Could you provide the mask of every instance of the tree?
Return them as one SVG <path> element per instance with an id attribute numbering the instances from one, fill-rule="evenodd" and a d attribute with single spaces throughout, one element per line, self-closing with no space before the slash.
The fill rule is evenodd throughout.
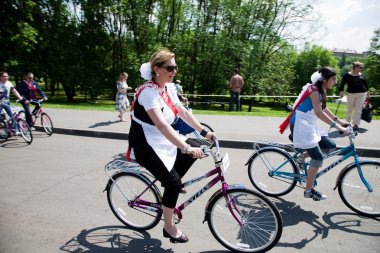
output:
<path id="1" fill-rule="evenodd" d="M 299 54 L 295 66 L 295 72 L 296 78 L 293 86 L 294 88 L 293 93 L 298 94 L 302 86 L 309 82 L 310 82 L 310 76 L 316 71 L 325 66 L 334 68 L 339 72 L 339 61 L 333 56 L 332 52 L 319 46 L 314 45 L 309 49 L 307 49 Z"/>
<path id="2" fill-rule="evenodd" d="M 379 28 L 374 31 L 374 34 L 371 40 L 370 49 L 370 55 L 366 58 L 365 63 L 365 67 L 364 72 L 368 83 L 370 88 L 371 94 L 379 94 L 380 90 L 380 28 Z M 378 107 L 379 107 L 380 103 L 379 99 L 375 99 L 372 103 Z"/>

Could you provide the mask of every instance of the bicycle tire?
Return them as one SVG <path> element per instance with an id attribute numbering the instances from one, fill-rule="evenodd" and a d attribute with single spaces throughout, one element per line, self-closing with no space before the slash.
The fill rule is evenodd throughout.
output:
<path id="1" fill-rule="evenodd" d="M 254 187 L 259 191 L 264 194 L 268 196 L 281 196 L 286 194 L 292 191 L 296 185 L 297 181 L 293 177 L 284 175 L 271 175 L 270 172 L 288 160 L 290 161 L 288 163 L 284 164 L 280 171 L 290 173 L 299 173 L 299 169 L 291 159 L 291 155 L 285 151 L 281 149 L 270 147 L 266 147 L 261 149 L 257 152 L 253 154 L 248 163 L 248 172 L 249 178 Z"/>
<path id="2" fill-rule="evenodd" d="M 26 143 L 31 144 L 33 140 L 33 136 L 29 126 L 28 125 L 23 119 L 18 119 L 17 124 L 18 124 L 18 128 L 20 132 L 22 137 Z"/>
<path id="3" fill-rule="evenodd" d="M 199 123 L 203 126 L 206 131 L 210 132 L 214 132 L 214 131 L 210 126 L 205 123 L 201 123 L 203 122 Z"/>
<path id="4" fill-rule="evenodd" d="M 380 163 L 376 161 L 360 161 L 360 165 L 365 179 L 373 188 L 373 192 L 369 192 L 366 187 L 363 183 L 359 175 L 357 166 L 358 165 L 354 164 L 346 168 L 341 174 L 338 180 L 338 191 L 340 196 L 342 200 L 348 208 L 361 215 L 368 217 L 380 217 Z"/>
<path id="5" fill-rule="evenodd" d="M 18 113 L 18 118 L 23 119 L 25 122 L 26 118 L 25 115 L 25 111 L 24 110 L 20 110 Z"/>
<path id="6" fill-rule="evenodd" d="M 52 135 L 54 129 L 52 121 L 50 117 L 47 113 L 43 112 L 41 115 L 41 124 L 43 127 L 45 132 L 50 136 Z"/>
<path id="7" fill-rule="evenodd" d="M 264 196 L 256 192 L 246 189 L 227 189 L 228 202 L 224 196 L 223 191 L 217 194 L 208 207 L 206 212 L 209 229 L 217 241 L 230 250 L 236 252 L 266 252 L 275 246 L 278 242 L 282 234 L 283 226 L 281 216 L 278 210 L 272 202 Z M 237 217 L 241 217 L 242 225 L 238 223 L 230 211 L 228 203 L 231 203 L 237 208 L 234 213 Z M 239 213 L 243 216 L 242 218 Z"/>
<path id="8" fill-rule="evenodd" d="M 149 179 L 142 175 L 138 175 L 131 173 L 121 172 L 112 176 L 107 185 L 107 197 L 108 203 L 114 215 L 124 224 L 128 227 L 139 231 L 148 230 L 156 226 L 161 221 L 162 212 L 158 211 L 149 211 L 132 206 L 133 198 L 140 194 L 147 188 L 150 183 Z M 146 191 L 140 198 L 141 199 L 154 203 L 157 208 L 161 205 L 161 196 L 155 186 Z"/>
<path id="9" fill-rule="evenodd" d="M 5 120 L 1 120 L 0 123 L 0 139 L 5 140 L 7 140 L 9 136 L 8 131 L 8 126 L 6 121 Z"/>

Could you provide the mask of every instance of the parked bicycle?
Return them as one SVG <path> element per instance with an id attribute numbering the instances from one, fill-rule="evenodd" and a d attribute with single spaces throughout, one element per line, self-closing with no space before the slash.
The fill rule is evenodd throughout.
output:
<path id="1" fill-rule="evenodd" d="M 19 118 L 18 113 L 19 108 L 12 106 L 10 106 L 13 114 L 14 120 L 10 119 L 7 120 L 5 113 L 3 110 L 2 104 L 0 101 L 0 139 L 5 140 L 12 136 L 21 136 L 24 140 L 26 143 L 31 144 L 33 140 L 33 136 L 31 131 L 28 125 L 23 119 Z"/>
<path id="2" fill-rule="evenodd" d="M 224 177 L 224 173 L 227 169 L 229 164 L 228 153 L 221 159 L 218 142 L 216 139 L 216 152 L 207 146 L 202 147 L 205 154 L 213 156 L 215 167 L 206 173 L 185 182 L 182 186 L 187 187 L 193 184 L 214 176 L 213 179 L 174 210 L 174 219 L 177 224 L 183 219 L 182 211 L 218 182 L 222 183 L 220 189 L 213 194 L 206 207 L 204 222 L 207 222 L 210 230 L 215 239 L 225 247 L 235 252 L 266 252 L 276 245 L 281 236 L 283 227 L 280 213 L 271 201 L 263 195 L 248 189 L 243 185 L 228 185 Z M 162 196 L 157 184 L 157 180 L 146 170 L 137 163 L 125 161 L 125 155 L 118 155 L 104 167 L 109 179 L 106 188 L 108 203 L 114 215 L 125 225 L 135 230 L 147 230 L 156 226 L 161 219 L 162 213 L 161 204 Z"/>
<path id="3" fill-rule="evenodd" d="M 47 113 L 43 111 L 42 106 L 44 100 L 42 99 L 38 100 L 32 100 L 31 103 L 38 104 L 39 108 L 38 110 L 34 111 L 31 113 L 32 119 L 32 126 L 36 126 L 35 125 L 40 117 L 40 123 L 44 130 L 49 136 L 52 135 L 54 129 L 53 124 L 51 119 Z M 19 117 L 23 119 L 25 119 L 25 112 L 26 111 L 22 110 L 19 113 Z"/>
<path id="4" fill-rule="evenodd" d="M 353 162 L 344 167 L 338 176 L 334 190 L 338 188 L 339 195 L 346 206 L 355 212 L 364 216 L 371 217 L 380 217 L 380 162 L 373 160 L 361 160 L 358 155 L 354 142 L 354 138 L 358 134 L 349 127 L 349 135 L 350 145 L 343 148 L 324 155 L 324 159 L 339 155 L 343 156 L 333 162 L 322 170 L 317 173 L 317 179 L 347 159 L 353 157 Z M 254 145 L 255 152 L 251 156 L 247 162 L 249 179 L 256 189 L 268 196 L 282 196 L 292 191 L 298 182 L 302 186 L 306 181 L 309 162 L 304 161 L 302 149 L 296 149 L 291 145 L 284 145 L 276 143 L 258 143 Z M 264 144 L 267 147 L 259 147 Z M 316 179 L 315 185 L 318 183 Z"/>

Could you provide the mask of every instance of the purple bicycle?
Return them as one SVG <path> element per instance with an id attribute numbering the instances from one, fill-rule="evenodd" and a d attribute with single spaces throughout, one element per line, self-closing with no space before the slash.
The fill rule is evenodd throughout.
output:
<path id="1" fill-rule="evenodd" d="M 13 114 L 14 120 L 10 119 L 7 120 L 4 112 L 3 109 L 2 101 L 0 101 L 0 139 L 5 140 L 12 136 L 21 136 L 27 144 L 31 144 L 33 140 L 33 136 L 31 131 L 27 123 L 22 119 L 18 117 L 18 108 L 13 106 L 10 106 Z"/>
<path id="2" fill-rule="evenodd" d="M 248 189 L 243 185 L 228 185 L 223 175 L 229 164 L 228 153 L 222 159 L 219 150 L 219 142 L 215 140 L 216 151 L 206 145 L 202 147 L 206 156 L 213 156 L 215 167 L 206 173 L 183 183 L 183 188 L 210 177 L 214 178 L 174 210 L 173 220 L 178 224 L 183 217 L 182 211 L 213 186 L 220 182 L 220 189 L 214 193 L 207 203 L 204 222 L 207 222 L 210 230 L 215 239 L 225 247 L 236 252 L 266 252 L 275 246 L 281 237 L 283 225 L 279 211 L 269 199 L 258 193 Z M 104 167 L 109 179 L 106 188 L 108 203 L 115 216 L 128 227 L 137 230 L 147 230 L 153 228 L 160 222 L 162 214 L 161 203 L 162 196 L 155 178 L 139 164 L 126 161 L 124 154 L 119 154 Z"/>

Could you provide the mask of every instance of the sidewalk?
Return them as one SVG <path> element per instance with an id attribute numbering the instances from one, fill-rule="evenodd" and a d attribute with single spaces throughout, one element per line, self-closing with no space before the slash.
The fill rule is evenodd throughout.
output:
<path id="1" fill-rule="evenodd" d="M 231 115 L 196 115 L 199 120 L 211 126 L 215 131 L 222 146 L 227 148 L 252 149 L 252 143 L 259 141 L 276 142 L 287 144 L 291 142 L 288 139 L 288 129 L 282 136 L 278 131 L 278 127 L 284 118 L 274 117 L 234 116 L 232 111 Z M 54 133 L 116 139 L 128 139 L 128 134 L 130 126 L 130 121 L 127 115 L 127 122 L 119 122 L 116 112 L 74 110 L 54 109 L 46 108 L 45 110 L 52 119 L 54 126 Z M 376 120 L 369 123 L 362 121 L 360 127 L 359 134 L 355 140 L 355 144 L 358 150 L 360 156 L 371 157 L 380 157 L 380 139 L 379 137 L 380 121 Z M 348 145 L 349 141 L 347 137 L 340 137 L 336 130 L 330 132 L 330 136 L 336 141 L 338 147 L 342 147 Z M 329 130 L 326 124 L 321 123 L 320 127 L 327 132 Z"/>

